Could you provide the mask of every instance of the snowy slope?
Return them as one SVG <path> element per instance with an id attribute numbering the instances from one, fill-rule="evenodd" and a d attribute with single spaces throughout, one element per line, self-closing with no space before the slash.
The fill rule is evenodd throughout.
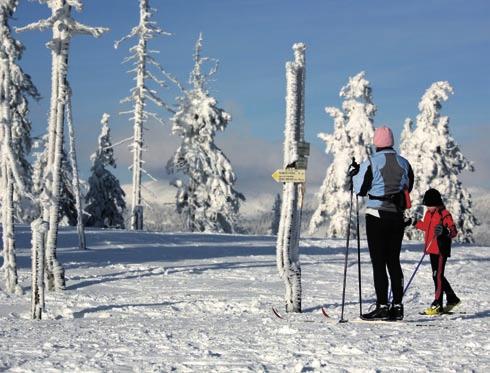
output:
<path id="1" fill-rule="evenodd" d="M 391 371 L 395 369 L 403 371 L 490 371 L 490 341 L 488 336 L 490 308 L 487 282 L 481 280 L 488 279 L 488 247 L 457 246 L 448 266 L 447 276 L 464 302 L 458 313 L 437 318 L 427 318 L 417 314 L 431 301 L 432 287 L 429 264 L 425 262 L 405 300 L 406 322 L 377 324 L 328 322 L 320 315 L 320 307 L 325 304 L 333 318 L 339 318 L 343 261 L 343 242 L 334 240 L 304 239 L 300 244 L 304 292 L 304 314 L 293 315 L 287 322 L 271 316 L 271 305 L 281 307 L 284 288 L 275 268 L 275 238 L 268 236 L 177 234 L 88 230 L 87 235 L 88 251 L 78 251 L 75 231 L 63 230 L 60 236 L 59 258 L 66 268 L 67 288 L 65 292 L 47 295 L 48 318 L 39 322 L 28 320 L 29 294 L 10 297 L 0 290 L 0 370 L 25 371 L 215 371 L 224 372 L 259 371 Z M 28 291 L 30 282 L 29 231 L 24 226 L 18 234 L 20 277 L 22 286 Z M 356 266 L 354 260 L 349 270 L 346 316 L 354 320 L 358 315 Z M 406 244 L 402 256 L 402 264 L 407 278 L 420 257 L 421 244 Z M 364 247 L 362 253 L 365 308 L 373 301 L 369 257 Z"/>

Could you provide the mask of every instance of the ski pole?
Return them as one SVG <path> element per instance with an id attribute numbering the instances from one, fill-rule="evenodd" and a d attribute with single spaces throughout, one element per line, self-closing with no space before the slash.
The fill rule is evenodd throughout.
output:
<path id="1" fill-rule="evenodd" d="M 426 255 L 427 255 L 426 250 L 431 244 L 434 238 L 432 238 L 428 245 L 427 244 L 424 248 L 423 254 L 417 265 L 410 278 L 408 282 L 403 291 L 403 295 L 404 297 L 406 293 L 414 278 L 416 274 Z M 392 296 L 392 292 L 390 288 L 390 294 L 389 299 L 391 302 Z"/>
<path id="2" fill-rule="evenodd" d="M 424 259 L 426 255 L 425 249 L 423 253 L 423 254 L 417 265 L 408 282 L 403 292 L 403 296 L 404 296 L 408 289 L 420 266 Z"/>
<path id="3" fill-rule="evenodd" d="M 434 240 L 434 236 L 429 243 L 429 244 L 424 247 L 424 249 L 423 254 L 416 267 L 407 284 L 403 292 L 403 296 L 404 296 L 408 289 L 413 279 L 424 259 L 427 254 L 426 251 L 430 246 L 433 240 Z"/>
<path id="4" fill-rule="evenodd" d="M 359 202 L 357 194 L 356 197 L 356 213 L 357 233 L 356 231 L 357 237 L 358 261 L 358 273 L 359 295 L 359 306 L 360 318 L 362 315 L 362 294 L 361 287 L 362 289 L 361 283 L 362 285 L 361 274 L 361 267 L 360 246 L 360 239 L 359 218 Z"/>
<path id="5" fill-rule="evenodd" d="M 345 299 L 346 283 L 347 269 L 348 259 L 349 243 L 350 235 L 351 219 L 353 199 L 353 191 L 351 187 L 350 196 L 350 203 L 348 219 L 347 237 L 346 242 L 345 260 L 344 265 L 343 285 L 342 300 L 341 317 L 339 321 L 341 323 L 346 322 L 348 321 L 343 319 L 344 313 Z"/>

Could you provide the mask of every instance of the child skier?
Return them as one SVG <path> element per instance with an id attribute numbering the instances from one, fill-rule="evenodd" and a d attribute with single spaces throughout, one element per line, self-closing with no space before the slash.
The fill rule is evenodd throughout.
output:
<path id="1" fill-rule="evenodd" d="M 456 295 L 444 275 L 446 262 L 451 252 L 451 240 L 457 235 L 457 231 L 451 215 L 444 205 L 440 192 L 435 189 L 430 189 L 425 192 L 422 204 L 428 207 L 423 219 L 414 223 L 416 228 L 425 232 L 425 252 L 430 254 L 433 281 L 435 286 L 435 297 L 432 305 L 423 312 L 427 315 L 438 315 L 444 312 L 449 312 L 460 303 L 460 299 Z M 443 293 L 446 293 L 446 307 L 443 309 Z"/>

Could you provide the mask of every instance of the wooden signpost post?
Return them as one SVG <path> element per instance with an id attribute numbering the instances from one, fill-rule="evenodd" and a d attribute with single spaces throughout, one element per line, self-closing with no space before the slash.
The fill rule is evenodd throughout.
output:
<path id="1" fill-rule="evenodd" d="M 301 299 L 302 295 L 301 282 L 301 271 L 299 259 L 299 240 L 301 224 L 301 217 L 306 178 L 307 158 L 310 152 L 309 144 L 304 141 L 304 98 L 305 66 L 305 44 L 299 43 L 293 46 L 295 57 L 294 61 L 286 62 L 286 82 L 287 86 L 284 155 L 283 169 L 276 170 L 272 176 L 277 181 L 283 183 L 283 193 L 281 209 L 281 217 L 277 236 L 276 255 L 278 272 L 285 283 L 285 312 L 301 312 Z"/>

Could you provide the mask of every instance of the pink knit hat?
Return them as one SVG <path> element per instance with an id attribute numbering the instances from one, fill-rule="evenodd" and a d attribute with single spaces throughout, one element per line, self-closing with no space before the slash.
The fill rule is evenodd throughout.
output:
<path id="1" fill-rule="evenodd" d="M 393 134 L 390 128 L 385 126 L 383 126 L 376 129 L 374 133 L 374 138 L 373 142 L 376 148 L 392 147 L 394 144 L 394 139 Z"/>

